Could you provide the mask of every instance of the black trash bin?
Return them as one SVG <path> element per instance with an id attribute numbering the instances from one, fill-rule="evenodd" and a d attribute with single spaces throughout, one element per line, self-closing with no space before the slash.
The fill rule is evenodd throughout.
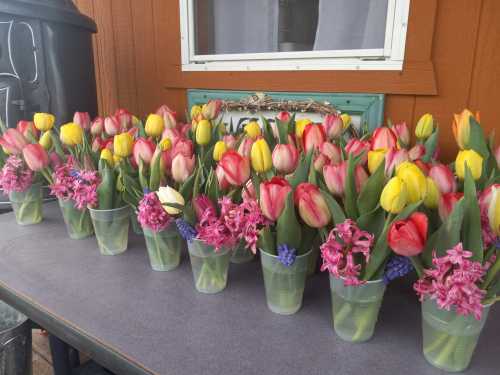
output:
<path id="1" fill-rule="evenodd" d="M 56 116 L 58 124 L 71 121 L 74 111 L 88 112 L 94 117 L 97 111 L 96 87 L 91 36 L 97 31 L 94 21 L 80 13 L 71 0 L 0 0 L 0 117 L 8 127 L 15 127 L 19 120 L 32 118 L 34 112 L 50 112 Z"/>

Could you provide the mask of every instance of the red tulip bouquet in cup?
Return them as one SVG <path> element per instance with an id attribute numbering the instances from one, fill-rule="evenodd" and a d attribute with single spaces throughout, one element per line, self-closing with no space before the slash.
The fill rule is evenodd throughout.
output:
<path id="1" fill-rule="evenodd" d="M 422 302 L 423 339 L 423 351 L 427 360 L 436 367 L 449 371 L 462 371 L 468 367 L 478 339 L 492 304 L 500 298 L 500 283 L 499 236 L 500 232 L 500 189 L 497 183 L 500 174 L 492 143 L 486 141 L 479 123 L 469 110 L 465 110 L 459 115 L 455 115 L 453 127 L 459 150 L 452 169 L 435 161 L 429 171 L 428 183 L 434 203 L 434 211 L 439 213 L 426 212 L 431 219 L 440 216 L 436 223 L 431 223 L 423 213 L 416 213 L 406 220 L 393 223 L 388 233 L 388 241 L 391 248 L 398 254 L 411 257 L 420 279 L 413 285 Z"/>

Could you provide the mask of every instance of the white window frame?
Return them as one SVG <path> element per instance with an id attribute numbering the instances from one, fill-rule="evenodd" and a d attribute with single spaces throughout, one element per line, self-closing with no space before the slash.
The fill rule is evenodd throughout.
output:
<path id="1" fill-rule="evenodd" d="M 388 0 L 387 21 L 384 48 L 380 49 L 313 51 L 231 54 L 203 55 L 195 55 L 194 0 L 180 0 L 181 53 L 182 71 L 260 71 L 323 70 L 402 70 L 403 66 L 409 13 L 410 0 Z"/>

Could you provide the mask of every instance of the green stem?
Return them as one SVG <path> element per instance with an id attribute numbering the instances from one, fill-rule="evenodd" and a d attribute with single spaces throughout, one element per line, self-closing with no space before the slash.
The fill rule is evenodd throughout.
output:
<path id="1" fill-rule="evenodd" d="M 485 290 L 487 289 L 500 271 L 500 255 L 496 260 L 492 267 L 489 270 L 486 277 L 484 283 L 483 281 L 482 289 Z"/>
<path id="2" fill-rule="evenodd" d="M 447 361 L 453 353 L 456 347 L 458 339 L 458 336 L 449 336 L 449 340 L 440 352 L 438 356 L 436 357 L 435 362 L 437 365 L 442 367 L 446 365 Z"/>
<path id="3" fill-rule="evenodd" d="M 366 310 L 364 314 L 359 319 L 358 318 L 356 323 L 357 328 L 355 333 L 352 338 L 352 341 L 359 341 L 362 337 L 366 330 L 373 322 L 375 311 L 376 304 L 372 303 Z"/>

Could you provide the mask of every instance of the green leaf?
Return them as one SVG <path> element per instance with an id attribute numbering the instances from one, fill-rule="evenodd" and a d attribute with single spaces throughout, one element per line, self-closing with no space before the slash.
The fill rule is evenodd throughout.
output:
<path id="1" fill-rule="evenodd" d="M 276 248 L 276 241 L 275 241 L 273 233 L 271 231 L 270 227 L 266 227 L 261 230 L 259 234 L 258 247 L 268 253 L 272 255 L 277 255 Z"/>
<path id="2" fill-rule="evenodd" d="M 261 121 L 263 125 L 263 132 L 264 138 L 268 144 L 271 150 L 273 150 L 275 145 L 275 139 L 273 134 L 272 129 L 269 123 L 265 117 L 261 116 Z"/>
<path id="3" fill-rule="evenodd" d="M 485 160 L 489 158 L 489 153 L 487 144 L 485 136 L 483 130 L 481 126 L 474 117 L 475 116 L 470 116 L 470 135 L 468 145 L 468 147 L 474 150 L 480 154 Z"/>
<path id="4" fill-rule="evenodd" d="M 98 208 L 102 210 L 111 209 L 113 208 L 114 198 L 116 191 L 116 181 L 113 170 L 108 166 L 106 161 L 103 161 L 105 165 L 101 172 L 101 182 L 98 187 L 97 191 L 99 203 Z"/>
<path id="5" fill-rule="evenodd" d="M 379 204 L 380 196 L 384 186 L 385 176 L 385 160 L 379 166 L 375 172 L 370 176 L 361 190 L 357 200 L 357 204 L 359 209 L 360 216 L 361 215 L 368 213 L 374 210 L 377 206 Z"/>
<path id="6" fill-rule="evenodd" d="M 305 155 L 302 155 L 298 166 L 296 170 L 293 175 L 287 178 L 290 184 L 294 189 L 301 183 L 307 181 L 309 173 L 309 169 L 310 167 L 313 154 L 312 150 Z"/>
<path id="7" fill-rule="evenodd" d="M 288 135 L 289 127 L 287 122 L 283 122 L 276 118 L 275 120 L 278 131 L 279 139 L 280 144 L 288 144 Z"/>
<path id="8" fill-rule="evenodd" d="M 321 189 L 321 193 L 324 198 L 326 202 L 333 219 L 334 224 L 336 225 L 342 223 L 346 220 L 346 217 L 343 210 L 333 196 L 326 191 Z"/>
<path id="9" fill-rule="evenodd" d="M 314 228 L 312 228 L 306 225 L 305 225 L 301 227 L 303 228 L 302 235 L 301 246 L 297 250 L 297 255 L 301 255 L 305 254 L 309 251 L 310 251 L 313 246 L 314 241 L 318 234 L 318 230 Z"/>
<path id="10" fill-rule="evenodd" d="M 192 195 L 195 179 L 195 174 L 191 174 L 188 178 L 181 186 L 179 190 L 179 192 L 183 197 L 186 202 L 190 200 L 191 198 L 191 193 Z"/>
<path id="11" fill-rule="evenodd" d="M 156 191 L 158 190 L 160 186 L 161 176 L 161 157 L 162 156 L 158 155 L 155 157 L 153 157 L 151 168 L 149 185 L 149 189 L 152 191 Z"/>
<path id="12" fill-rule="evenodd" d="M 439 130 L 437 127 L 433 134 L 426 140 L 424 144 L 426 152 L 422 159 L 423 162 L 427 163 L 431 161 L 437 147 L 439 138 Z"/>
<path id="13" fill-rule="evenodd" d="M 354 220 L 356 220 L 359 215 L 357 204 L 357 196 L 355 180 L 355 173 L 356 163 L 351 154 L 348 159 L 348 163 L 346 179 L 345 184 L 345 196 L 344 200 L 345 210 L 348 217 Z"/>
<path id="14" fill-rule="evenodd" d="M 146 176 L 145 170 L 145 166 L 143 161 L 142 158 L 139 158 L 139 164 L 138 175 L 140 184 L 143 190 L 146 188 L 150 189 L 149 188 L 149 185 L 148 180 Z"/>
<path id="15" fill-rule="evenodd" d="M 282 213 L 278 219 L 276 224 L 277 232 L 277 245 L 286 244 L 293 248 L 297 250 L 301 247 L 301 226 L 298 221 L 294 204 L 293 199 L 293 190 L 287 194 L 285 207 Z"/>
<path id="16" fill-rule="evenodd" d="M 472 260 L 483 262 L 483 250 L 480 209 L 477 198 L 476 186 L 469 167 L 466 164 L 465 168 L 464 191 L 464 210 L 463 225 L 462 229 L 463 233 L 463 244 L 464 248 L 472 252 L 473 254 Z"/>
<path id="17" fill-rule="evenodd" d="M 218 202 L 218 201 L 220 194 L 219 188 L 218 181 L 212 168 L 209 177 L 208 194 L 207 194 L 209 198 L 212 202 Z"/>
<path id="18" fill-rule="evenodd" d="M 261 179 L 259 175 L 253 171 L 252 172 L 251 174 L 252 184 L 254 188 L 257 199 L 258 201 L 260 198 L 260 189 Z M 245 184 L 244 189 L 246 189 L 246 185 Z"/>
<path id="19" fill-rule="evenodd" d="M 385 217 L 385 211 L 379 206 L 378 206 L 370 212 L 363 214 L 358 218 L 357 223 L 360 228 L 373 234 L 377 238 L 380 236 L 383 230 Z"/>

